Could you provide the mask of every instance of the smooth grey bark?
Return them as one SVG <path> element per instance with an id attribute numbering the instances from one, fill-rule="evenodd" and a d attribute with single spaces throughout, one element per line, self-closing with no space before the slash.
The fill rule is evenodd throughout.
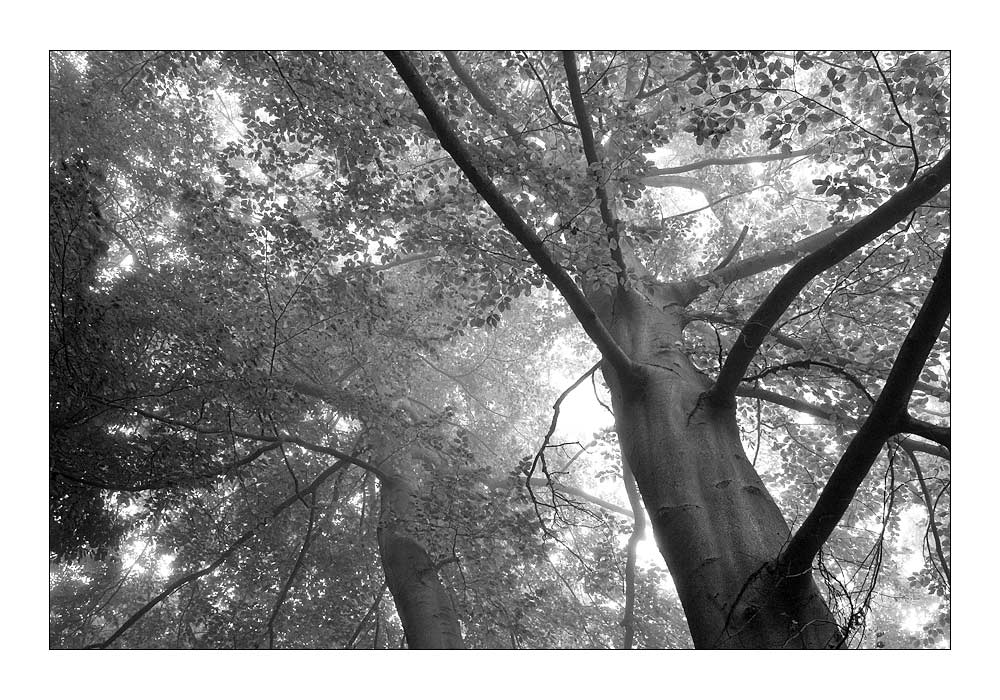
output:
<path id="1" fill-rule="evenodd" d="M 839 626 L 829 611 L 810 574 L 790 582 L 777 576 L 772 565 L 791 535 L 788 525 L 746 456 L 738 432 L 735 409 L 705 402 L 703 395 L 713 382 L 697 370 L 679 348 L 683 325 L 683 308 L 677 302 L 651 305 L 630 291 L 619 291 L 594 304 L 617 341 L 642 368 L 641 380 L 621 382 L 612 366 L 605 367 L 624 459 L 629 464 L 643 499 L 658 546 L 673 577 L 696 648 L 834 648 L 842 642 Z M 658 291 L 662 302 L 670 302 L 682 292 L 664 284 Z"/>
<path id="2" fill-rule="evenodd" d="M 457 613 L 450 594 L 439 575 L 439 565 L 435 564 L 416 534 L 412 517 L 417 496 L 413 485 L 403 478 L 394 477 L 381 482 L 381 510 L 378 531 L 378 542 L 386 584 L 392 596 L 404 630 L 408 649 L 461 649 L 465 648 Z"/>

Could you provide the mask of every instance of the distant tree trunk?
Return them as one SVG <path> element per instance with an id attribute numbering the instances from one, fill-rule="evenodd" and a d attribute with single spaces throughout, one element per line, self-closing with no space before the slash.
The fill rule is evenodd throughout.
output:
<path id="1" fill-rule="evenodd" d="M 400 476 L 381 482 L 381 511 L 378 529 L 378 540 L 382 564 L 387 583 L 403 626 L 407 644 L 410 649 L 465 649 L 457 614 L 450 593 L 440 579 L 439 569 L 415 535 L 412 520 L 416 498 L 414 487 L 407 479 Z"/>
<path id="2" fill-rule="evenodd" d="M 604 372 L 611 390 L 617 430 L 625 459 L 633 472 L 659 546 L 674 580 L 697 648 L 826 648 L 839 646 L 842 635 L 808 570 L 790 580 L 777 577 L 772 567 L 791 531 L 747 457 L 739 436 L 734 406 L 720 407 L 703 400 L 712 381 L 697 370 L 681 350 L 682 311 L 686 302 L 672 286 L 658 285 L 652 305 L 634 292 L 618 290 L 614 295 L 590 295 L 603 320 L 624 350 L 643 366 L 639 379 L 623 383 L 609 365 Z"/>

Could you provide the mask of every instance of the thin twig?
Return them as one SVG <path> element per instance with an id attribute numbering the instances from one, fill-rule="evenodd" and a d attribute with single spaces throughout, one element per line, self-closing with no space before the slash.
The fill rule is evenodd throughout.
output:
<path id="1" fill-rule="evenodd" d="M 149 601 L 130 617 L 109 637 L 105 641 L 85 646 L 86 649 L 103 649 L 108 647 L 153 608 L 183 586 L 213 571 L 221 565 L 244 544 L 253 538 L 258 532 L 292 504 L 298 501 L 304 495 L 312 493 L 327 479 L 349 463 L 345 460 L 340 460 L 320 473 L 305 490 L 293 494 L 273 508 L 269 517 L 244 533 L 207 566 L 179 577 L 172 582 L 159 594 Z"/>

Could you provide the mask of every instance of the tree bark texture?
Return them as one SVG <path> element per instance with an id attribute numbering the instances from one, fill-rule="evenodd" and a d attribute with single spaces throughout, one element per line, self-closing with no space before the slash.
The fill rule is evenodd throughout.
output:
<path id="1" fill-rule="evenodd" d="M 394 476 L 381 482 L 381 511 L 378 530 L 378 540 L 382 564 L 387 584 L 403 626 L 407 644 L 410 649 L 461 649 L 465 648 L 456 610 L 449 591 L 439 576 L 439 569 L 419 540 L 413 522 L 416 500 L 416 491 L 412 483 L 401 476 Z"/>
<path id="2" fill-rule="evenodd" d="M 601 300 L 591 296 L 603 320 L 625 352 L 643 367 L 638 380 L 619 377 L 612 366 L 606 368 L 623 456 L 632 469 L 660 549 L 676 585 L 696 648 L 830 648 L 840 645 L 841 633 L 809 572 L 794 579 L 780 579 L 773 564 L 790 537 L 790 528 L 748 459 L 739 436 L 734 407 L 715 406 L 703 398 L 712 381 L 696 369 L 681 350 L 683 311 L 681 290 L 665 285 L 658 287 L 652 304 L 631 291 L 619 290 Z"/>

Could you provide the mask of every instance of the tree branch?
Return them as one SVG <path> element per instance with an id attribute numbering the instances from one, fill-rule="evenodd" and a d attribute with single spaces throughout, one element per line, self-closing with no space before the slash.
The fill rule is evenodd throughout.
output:
<path id="1" fill-rule="evenodd" d="M 886 76 L 878 60 L 877 52 L 871 51 L 871 55 L 898 117 L 901 123 L 907 128 L 910 141 L 910 150 L 912 151 L 914 159 L 914 167 L 908 182 L 911 182 L 914 180 L 920 168 L 920 163 L 919 154 L 915 142 L 914 131 L 912 125 L 904 118 L 897 101 L 896 97 Z"/>
<path id="2" fill-rule="evenodd" d="M 937 555 L 949 586 L 951 585 L 951 576 L 950 567 L 944 555 L 941 538 L 937 526 L 935 515 L 935 503 L 926 484 L 921 467 L 913 451 L 903 447 L 914 469 L 917 478 L 928 515 L 928 529 L 931 533 L 933 538 Z"/>
<path id="3" fill-rule="evenodd" d="M 876 400 L 868 391 L 866 386 L 854 375 L 842 367 L 830 363 L 808 359 L 804 359 L 771 366 L 756 374 L 744 377 L 742 381 L 755 381 L 784 370 L 800 368 L 808 369 L 813 366 L 826 368 L 843 377 L 867 398 L 872 404 Z"/>
<path id="4" fill-rule="evenodd" d="M 834 422 L 845 415 L 828 406 L 818 406 L 800 399 L 790 397 L 759 387 L 750 387 L 742 386 L 737 389 L 737 396 L 758 399 L 824 420 Z M 900 445 L 914 451 L 929 454 L 950 461 L 950 450 L 935 444 L 926 443 L 908 438 L 898 439 Z"/>
<path id="5" fill-rule="evenodd" d="M 240 467 L 250 463 L 266 452 L 279 448 L 281 443 L 265 444 L 241 458 L 236 460 L 221 470 L 192 475 L 163 476 L 147 481 L 129 485 L 115 484 L 75 475 L 57 468 L 50 468 L 50 472 L 70 481 L 108 491 L 129 493 L 168 488 L 192 484 L 202 480 L 228 475 Z"/>
<path id="6" fill-rule="evenodd" d="M 848 227 L 843 224 L 835 224 L 827 228 L 787 246 L 776 248 L 731 264 L 720 270 L 713 271 L 678 284 L 680 290 L 689 303 L 699 295 L 714 287 L 722 286 L 792 262 L 806 254 L 820 249 L 831 242 Z"/>
<path id="7" fill-rule="evenodd" d="M 490 98 L 481 88 L 477 82 L 468 71 L 454 51 L 443 51 L 444 55 L 455 74 L 472 95 L 479 105 L 492 116 L 498 119 L 506 132 L 511 138 L 519 143 L 523 141 L 523 135 L 513 124 L 513 120 L 510 114 Z"/>
<path id="8" fill-rule="evenodd" d="M 595 140 L 588 111 L 581 92 L 575 55 L 574 51 L 563 51 L 563 57 L 568 87 L 574 112 L 580 129 L 584 153 L 591 173 L 596 179 L 595 189 L 599 202 L 600 215 L 605 227 L 611 250 L 611 256 L 619 269 L 619 284 L 623 284 L 627 278 L 627 268 L 622 255 L 617 220 L 614 214 L 609 196 L 604 183 L 605 176 Z"/>
<path id="9" fill-rule="evenodd" d="M 903 418 L 900 427 L 900 432 L 914 434 L 937 443 L 950 449 L 950 427 L 944 426 L 939 426 L 913 417 L 907 414 Z"/>
<path id="10" fill-rule="evenodd" d="M 907 405 L 915 382 L 950 312 L 950 243 L 944 254 L 930 291 L 902 345 L 881 393 L 868 417 L 848 446 L 819 497 L 816 504 L 779 558 L 779 565 L 792 576 L 806 571 L 852 502 L 857 490 L 868 473 L 887 439 L 899 431 L 905 423 Z"/>
<path id="11" fill-rule="evenodd" d="M 263 52 L 268 56 L 274 65 L 279 75 L 282 79 L 286 86 L 295 98 L 301 110 L 304 112 L 306 111 L 303 101 L 284 74 L 278 62 L 274 56 L 270 51 Z"/>
<path id="12" fill-rule="evenodd" d="M 228 559 L 234 552 L 251 539 L 265 526 L 287 508 L 307 495 L 312 494 L 331 476 L 349 463 L 345 460 L 340 460 L 323 471 L 304 489 L 293 494 L 273 508 L 269 518 L 243 534 L 207 566 L 179 577 L 169 584 L 163 591 L 148 602 L 129 618 L 105 641 L 85 646 L 86 649 L 105 649 L 135 624 L 154 607 L 183 586 L 213 571 Z"/>
<path id="13" fill-rule="evenodd" d="M 744 225 L 735 243 L 720 262 L 714 269 L 713 272 L 716 272 L 724 268 L 731 263 L 737 254 L 743 243 L 749 230 L 749 225 Z"/>
<path id="14" fill-rule="evenodd" d="M 725 166 L 747 164 L 762 163 L 792 158 L 805 155 L 811 155 L 819 152 L 821 146 L 817 144 L 807 148 L 786 153 L 773 153 L 760 155 L 725 158 L 711 158 L 684 165 L 661 168 L 653 168 L 645 171 L 637 176 L 641 178 L 675 175 L 714 166 Z"/>
<path id="15" fill-rule="evenodd" d="M 409 58 L 403 52 L 385 52 L 388 57 L 429 120 L 442 146 L 452 157 L 476 190 L 494 211 L 506 227 L 531 256 L 542 271 L 560 292 L 587 334 L 598 348 L 602 355 L 625 381 L 638 376 L 640 368 L 623 350 L 600 320 L 596 312 L 567 272 L 552 258 L 541 240 L 522 218 L 493 182 L 475 165 L 468 149 L 448 123 L 444 112 Z"/>
<path id="16" fill-rule="evenodd" d="M 553 405 L 553 415 L 547 432 L 540 447 L 535 456 L 527 473 L 529 480 L 528 488 L 530 493 L 530 479 L 540 461 L 542 465 L 542 470 L 548 482 L 549 478 L 545 460 L 545 452 L 549 445 L 549 441 L 554 433 L 557 425 L 562 403 L 569 394 L 600 368 L 602 362 L 597 362 L 559 395 Z"/>
<path id="17" fill-rule="evenodd" d="M 779 344 L 818 357 L 822 360 L 836 365 L 844 369 L 852 369 L 861 373 L 873 376 L 882 376 L 887 373 L 888 368 L 873 367 L 847 357 L 830 354 L 807 346 L 794 338 L 772 328 L 767 334 Z M 745 321 L 735 318 L 709 312 L 696 312 L 688 315 L 686 321 L 701 321 L 735 327 L 745 326 Z M 946 391 L 922 381 L 917 381 L 914 385 L 915 389 L 946 402 L 950 401 L 950 394 Z"/>
<path id="18" fill-rule="evenodd" d="M 607 510 L 621 515 L 630 519 L 636 519 L 635 510 L 624 507 L 593 495 L 581 489 L 571 485 L 560 482 L 551 482 L 550 480 L 539 477 L 533 477 L 527 480 L 526 485 L 534 486 L 549 487 L 559 491 L 576 497 Z"/>
<path id="19" fill-rule="evenodd" d="M 311 542 L 315 520 L 317 501 L 315 494 L 313 494 L 311 504 L 309 508 L 309 518 L 306 531 L 296 559 L 288 575 L 276 600 L 267 624 L 268 644 L 269 649 L 274 649 L 274 624 L 281 607 L 300 569 Z"/>
<path id="20" fill-rule="evenodd" d="M 283 443 L 295 444 L 308 450 L 335 457 L 355 465 L 373 474 L 381 481 L 385 482 L 393 478 L 378 467 L 366 461 L 357 458 L 332 447 L 319 445 L 303 439 L 293 434 L 280 434 L 272 435 L 247 433 L 230 429 L 211 426 L 199 426 L 187 422 L 169 418 L 165 416 L 133 407 L 131 410 L 140 415 L 172 426 L 182 428 L 203 434 L 228 435 L 237 438 L 262 442 L 271 443 L 277 446 Z M 116 404 L 111 404 L 120 407 Z"/>
<path id="21" fill-rule="evenodd" d="M 771 291 L 744 327 L 725 362 L 714 385 L 707 393 L 708 400 L 720 405 L 732 404 L 736 388 L 766 335 L 803 288 L 817 276 L 890 229 L 938 192 L 950 182 L 950 151 L 941 161 L 878 208 L 821 249 L 809 254 L 790 269 Z"/>
<path id="22" fill-rule="evenodd" d="M 691 176 L 675 175 L 655 175 L 643 174 L 637 178 L 640 183 L 647 187 L 663 188 L 674 187 L 682 188 L 696 191 L 702 193 L 708 202 L 711 198 L 716 196 L 715 192 L 699 179 Z"/>
<path id="23" fill-rule="evenodd" d="M 567 120 L 559 114 L 551 99 L 550 95 L 541 76 L 535 68 L 533 63 L 531 62 L 526 53 L 521 52 L 521 56 L 535 77 L 540 86 L 546 102 L 550 110 L 555 117 L 557 123 L 574 128 L 579 128 L 577 124 Z"/>
<path id="24" fill-rule="evenodd" d="M 345 647 L 347 649 L 352 649 L 354 644 L 370 618 L 376 611 L 380 605 L 383 597 L 388 587 L 388 583 L 384 581 L 372 604 L 366 612 L 355 628 Z"/>

